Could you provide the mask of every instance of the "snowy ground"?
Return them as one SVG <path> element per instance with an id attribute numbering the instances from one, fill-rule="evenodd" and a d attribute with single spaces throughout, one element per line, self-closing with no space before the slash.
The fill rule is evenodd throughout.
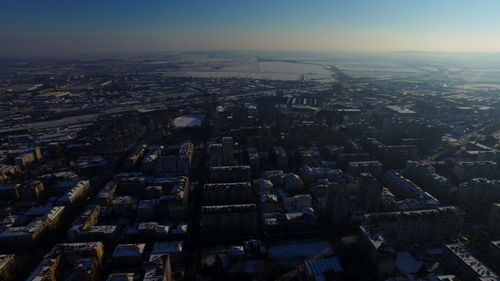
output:
<path id="1" fill-rule="evenodd" d="M 201 126 L 202 120 L 203 120 L 203 116 L 199 115 L 186 115 L 184 116 L 180 116 L 176 118 L 175 118 L 173 123 L 176 128 L 180 128 L 197 127 Z"/>
<path id="2" fill-rule="evenodd" d="M 415 273 L 419 270 L 423 263 L 423 262 L 416 260 L 411 253 L 405 251 L 403 252 L 398 252 L 397 255 L 397 263 L 396 261 L 397 266 L 401 272 L 407 274 L 411 274 Z"/>

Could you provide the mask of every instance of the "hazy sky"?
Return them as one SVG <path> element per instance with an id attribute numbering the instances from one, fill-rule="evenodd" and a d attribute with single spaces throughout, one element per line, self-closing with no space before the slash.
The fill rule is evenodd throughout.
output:
<path id="1" fill-rule="evenodd" d="M 263 0 L 0 0 L 0 55 L 49 55 L 106 52 L 164 51 L 171 50 L 292 50 L 379 51 L 408 50 L 500 52 L 500 0 Z"/>

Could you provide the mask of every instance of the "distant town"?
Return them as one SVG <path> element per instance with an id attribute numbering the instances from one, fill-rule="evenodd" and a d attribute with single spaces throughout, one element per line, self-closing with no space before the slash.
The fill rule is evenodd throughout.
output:
<path id="1" fill-rule="evenodd" d="M 43 59 L 0 58 L 0 280 L 53 281 L 220 281 L 224 280 L 335 281 L 385 280 L 390 281 L 500 281 L 500 83 L 491 65 L 483 69 L 467 60 L 459 62 L 408 59 L 402 54 L 371 59 L 346 55 L 340 57 L 211 52 Z"/>

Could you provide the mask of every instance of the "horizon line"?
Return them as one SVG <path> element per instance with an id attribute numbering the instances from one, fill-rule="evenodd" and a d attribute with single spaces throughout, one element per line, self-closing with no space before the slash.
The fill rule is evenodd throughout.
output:
<path id="1" fill-rule="evenodd" d="M 314 50 L 281 49 L 193 49 L 191 50 L 188 49 L 184 50 L 159 50 L 125 51 L 110 52 L 110 51 L 76 52 L 73 54 L 68 54 L 60 55 L 56 54 L 34 55 L 21 54 L 9 55 L 4 55 L 0 54 L 0 59 L 14 59 L 18 58 L 31 59 L 59 58 L 62 59 L 66 58 L 91 57 L 116 56 L 131 56 L 154 55 L 180 54 L 185 53 L 236 53 L 240 52 L 271 53 L 301 53 L 320 54 L 324 55 L 328 54 L 333 55 L 337 54 L 362 55 L 404 54 L 446 54 L 457 55 L 461 54 L 476 55 L 500 55 L 500 51 L 460 51 L 452 50 L 448 51 L 434 50 L 393 50 L 383 51 L 379 50 L 369 51 L 330 50 L 322 50 L 318 49 Z"/>

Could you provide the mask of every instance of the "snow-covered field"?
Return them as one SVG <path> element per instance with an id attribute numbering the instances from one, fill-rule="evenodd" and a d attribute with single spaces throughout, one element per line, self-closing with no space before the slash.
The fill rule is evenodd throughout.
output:
<path id="1" fill-rule="evenodd" d="M 220 78 L 247 78 L 258 79 L 281 80 L 297 80 L 301 79 L 322 81 L 327 82 L 335 81 L 334 73 L 330 71 L 327 62 L 321 61 L 296 61 L 292 59 L 283 60 L 277 59 L 261 59 L 255 56 L 207 55 L 180 55 L 170 60 L 160 60 L 156 62 L 148 62 L 148 64 L 154 64 L 158 65 L 165 64 L 166 68 L 162 73 L 168 76 L 187 77 Z"/>
<path id="2" fill-rule="evenodd" d="M 190 70 L 164 72 L 163 75 L 174 76 L 186 76 L 193 77 L 216 78 L 248 78 L 257 79 L 280 80 L 297 80 L 301 79 L 322 81 L 326 82 L 335 80 L 332 73 L 325 66 L 302 63 L 278 62 L 273 61 L 267 62 L 239 61 L 240 62 L 224 63 L 210 69 L 205 65 L 200 65 Z"/>
<path id="3" fill-rule="evenodd" d="M 174 119 L 173 123 L 175 127 L 180 128 L 198 127 L 201 126 L 203 120 L 203 116 L 199 115 L 186 115 L 184 116 L 180 116 Z"/>
<path id="4" fill-rule="evenodd" d="M 500 62 L 500 55 L 489 60 L 485 57 L 469 55 L 464 57 L 456 55 L 431 54 L 400 54 L 396 53 L 366 54 L 298 54 L 254 53 L 208 52 L 206 53 L 181 53 L 166 57 L 162 56 L 150 59 L 142 64 L 154 64 L 163 75 L 179 77 L 222 78 L 243 78 L 296 81 L 301 79 L 328 83 L 337 81 L 339 74 L 332 70 L 332 66 L 353 78 L 392 79 L 433 80 L 437 77 L 451 79 L 458 83 L 465 83 L 466 88 L 495 89 L 500 87 L 498 81 Z"/>

